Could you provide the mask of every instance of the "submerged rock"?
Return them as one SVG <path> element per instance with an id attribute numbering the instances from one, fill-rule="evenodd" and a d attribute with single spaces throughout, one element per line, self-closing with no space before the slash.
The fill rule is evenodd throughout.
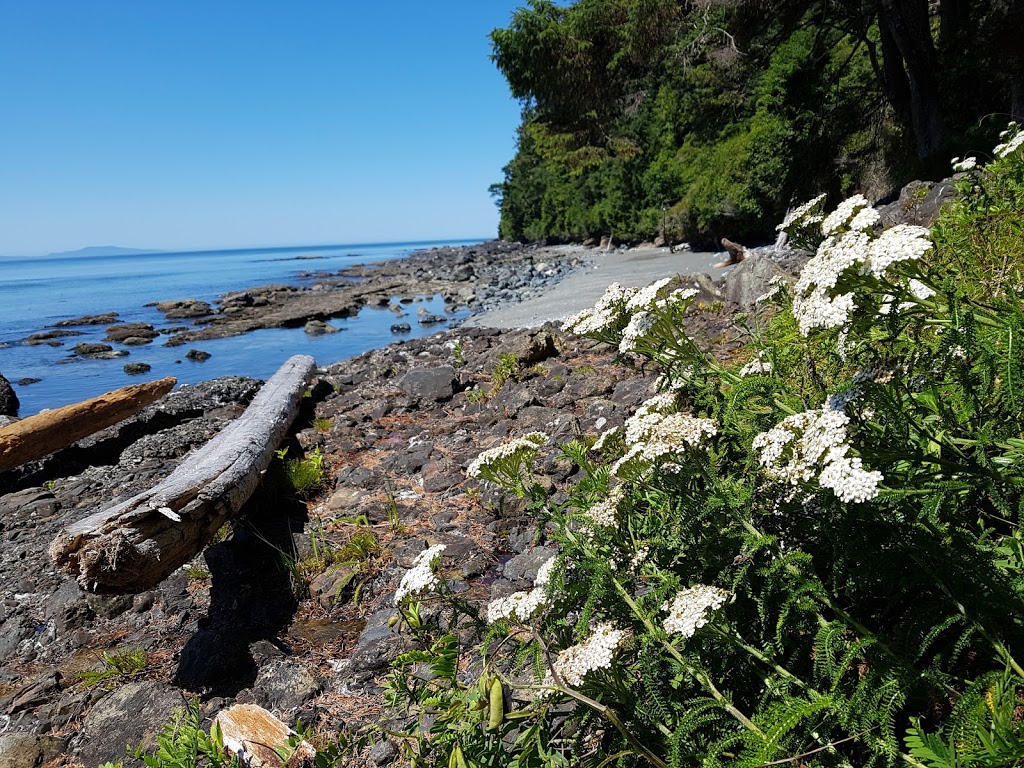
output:
<path id="1" fill-rule="evenodd" d="M 20 402 L 10 382 L 2 375 L 0 375 L 0 415 L 9 416 L 17 416 L 20 405 Z"/>

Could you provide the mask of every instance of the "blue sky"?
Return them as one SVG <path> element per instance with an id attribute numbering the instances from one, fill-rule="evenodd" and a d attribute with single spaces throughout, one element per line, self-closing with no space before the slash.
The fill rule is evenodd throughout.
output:
<path id="1" fill-rule="evenodd" d="M 0 254 L 25 255 L 97 245 L 174 249 L 495 236 L 498 214 L 487 190 L 513 155 L 519 108 L 490 59 L 489 31 L 506 24 L 524 0 L 393 0 L 387 3 L 316 0 L 0 0 Z"/>

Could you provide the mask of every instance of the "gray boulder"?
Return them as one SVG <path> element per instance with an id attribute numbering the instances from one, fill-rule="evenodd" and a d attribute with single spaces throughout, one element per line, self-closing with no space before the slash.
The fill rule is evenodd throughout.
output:
<path id="1" fill-rule="evenodd" d="M 175 712 L 185 706 L 185 699 L 179 691 L 165 684 L 139 681 L 130 683 L 100 699 L 86 715 L 74 747 L 74 756 L 87 765 L 96 765 L 109 761 L 120 761 L 127 765 L 125 749 L 140 746 L 147 752 L 156 746 L 156 737 Z"/>
<path id="2" fill-rule="evenodd" d="M 728 300 L 744 309 L 750 309 L 755 306 L 758 298 L 772 290 L 771 278 L 779 277 L 789 282 L 792 278 L 780 267 L 769 258 L 755 254 L 733 267 L 725 279 L 724 294 Z"/>
<path id="3" fill-rule="evenodd" d="M 456 377 L 455 369 L 451 366 L 441 366 L 434 368 L 419 368 L 411 370 L 399 381 L 399 387 L 406 395 L 421 401 L 443 402 L 452 399 L 454 392 L 454 384 Z"/>

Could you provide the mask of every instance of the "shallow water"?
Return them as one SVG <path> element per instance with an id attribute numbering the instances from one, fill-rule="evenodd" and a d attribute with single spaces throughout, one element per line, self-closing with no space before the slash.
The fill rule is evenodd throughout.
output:
<path id="1" fill-rule="evenodd" d="M 106 325 L 69 328 L 84 335 L 64 339 L 61 347 L 22 345 L 23 339 L 62 319 L 115 311 L 124 322 L 143 321 L 159 329 L 189 323 L 166 320 L 149 302 L 189 298 L 212 301 L 223 293 L 271 283 L 305 284 L 316 279 L 300 275 L 307 272 L 334 272 L 355 264 L 402 258 L 441 242 L 330 246 L 88 257 L 0 258 L 0 372 L 13 383 L 21 403 L 20 417 L 71 403 L 132 383 L 174 375 L 180 383 L 193 383 L 227 374 L 267 378 L 292 354 L 310 354 L 323 366 L 403 338 L 416 338 L 443 330 L 446 325 L 422 326 L 415 321 L 416 309 L 424 306 L 433 314 L 444 315 L 441 297 L 426 297 L 406 307 L 409 317 L 400 319 L 388 309 L 365 308 L 355 317 L 330 321 L 340 332 L 312 337 L 299 328 L 262 330 L 239 336 L 171 348 L 162 346 L 162 337 L 143 347 L 111 346 L 130 352 L 126 357 L 104 360 L 80 359 L 70 353 L 76 343 L 102 341 Z M 148 363 L 153 370 L 140 376 L 130 376 L 122 370 L 127 362 Z M 198 364 L 184 357 L 191 348 L 211 353 L 209 360 Z M 409 334 L 393 335 L 389 327 L 400 320 L 413 326 Z M 22 378 L 41 378 L 37 384 L 17 385 Z M 445 242 L 451 244 L 478 243 L 478 239 Z"/>

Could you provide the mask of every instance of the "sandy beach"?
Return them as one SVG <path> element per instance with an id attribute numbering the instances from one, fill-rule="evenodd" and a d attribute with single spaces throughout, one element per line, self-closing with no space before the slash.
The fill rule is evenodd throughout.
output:
<path id="1" fill-rule="evenodd" d="M 514 328 L 538 327 L 549 321 L 559 321 L 594 304 L 610 284 L 617 282 L 624 286 L 643 286 L 661 278 L 678 274 L 692 274 L 705 272 L 717 278 L 725 274 L 727 270 L 712 267 L 723 258 L 721 253 L 679 251 L 671 253 L 665 248 L 604 252 L 592 250 L 586 252 L 587 266 L 573 273 L 537 297 L 471 317 L 464 323 L 465 327 Z"/>

